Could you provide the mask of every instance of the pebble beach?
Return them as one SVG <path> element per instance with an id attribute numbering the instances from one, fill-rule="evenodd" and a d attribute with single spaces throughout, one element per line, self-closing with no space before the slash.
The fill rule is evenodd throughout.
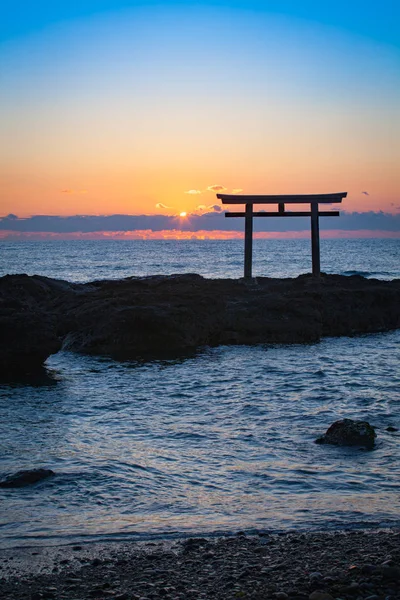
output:
<path id="1" fill-rule="evenodd" d="M 400 598 L 400 532 L 397 528 L 388 530 L 343 531 L 311 533 L 307 532 L 247 535 L 243 531 L 231 536 L 213 538 L 191 538 L 158 542 L 127 542 L 34 548 L 8 549 L 0 551 L 0 598 L 10 600 L 82 600 L 92 598 L 103 600 L 110 598 L 117 600 L 232 599 L 237 598 L 261 600 L 271 599 L 280 600 L 394 600 Z"/>

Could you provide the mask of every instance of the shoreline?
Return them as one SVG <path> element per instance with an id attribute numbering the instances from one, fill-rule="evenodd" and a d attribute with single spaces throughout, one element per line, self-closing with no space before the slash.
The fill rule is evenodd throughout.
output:
<path id="1" fill-rule="evenodd" d="M 386 529 L 376 529 L 313 531 L 308 530 L 271 533 L 246 534 L 242 531 L 235 534 L 210 537 L 193 537 L 145 541 L 94 542 L 57 546 L 12 548 L 0 550 L 0 597 L 12 600 L 27 598 L 34 600 L 56 599 L 114 598 L 118 600 L 136 600 L 192 598 L 234 598 L 320 600 L 370 598 L 395 600 L 400 594 L 400 526 Z"/>

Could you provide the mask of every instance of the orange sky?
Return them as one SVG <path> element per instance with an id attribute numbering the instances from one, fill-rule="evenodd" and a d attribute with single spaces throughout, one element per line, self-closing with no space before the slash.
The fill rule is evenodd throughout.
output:
<path id="1" fill-rule="evenodd" d="M 400 105 L 399 52 L 395 47 L 314 23 L 237 11 L 228 15 L 220 8 L 211 14 L 198 10 L 188 18 L 182 11 L 179 31 L 175 26 L 177 15 L 153 7 L 152 11 L 130 12 L 50 25 L 39 32 L 13 39 L 1 46 L 2 71 L 0 183 L 1 214 L 14 213 L 21 217 L 37 214 L 175 214 L 214 204 L 217 198 L 208 188 L 215 185 L 257 194 L 349 192 L 341 207 L 348 211 L 382 211 L 396 213 L 400 204 Z"/>

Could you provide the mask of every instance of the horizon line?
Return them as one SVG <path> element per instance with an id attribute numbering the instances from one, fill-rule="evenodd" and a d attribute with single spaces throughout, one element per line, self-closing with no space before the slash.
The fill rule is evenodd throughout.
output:
<path id="1" fill-rule="evenodd" d="M 77 232 L 42 232 L 0 231 L 0 242 L 15 241 L 83 241 L 87 240 L 98 241 L 110 240 L 123 241 L 141 240 L 146 241 L 166 241 L 170 240 L 179 241 L 221 241 L 244 240 L 244 232 L 238 231 L 214 230 L 185 231 L 176 229 L 155 231 L 149 230 Z M 400 239 L 400 231 L 376 230 L 361 229 L 357 230 L 320 230 L 321 239 Z M 310 230 L 299 230 L 297 231 L 284 231 L 254 232 L 254 239 L 310 239 Z"/>

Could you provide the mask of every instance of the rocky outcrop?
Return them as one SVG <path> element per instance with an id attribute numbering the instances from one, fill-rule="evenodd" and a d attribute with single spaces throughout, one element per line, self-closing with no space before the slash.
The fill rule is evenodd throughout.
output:
<path id="1" fill-rule="evenodd" d="M 41 369 L 45 360 L 52 354 L 57 352 L 61 347 L 62 341 L 57 332 L 57 315 L 51 308 L 52 303 L 60 294 L 64 296 L 72 286 L 66 282 L 61 282 L 43 277 L 29 277 L 25 275 L 14 275 L 0 278 L 0 377 L 5 378 L 34 373 Z"/>
<path id="2" fill-rule="evenodd" d="M 121 359 L 156 357 L 186 352 L 205 345 L 275 343 L 310 343 L 328 335 L 353 335 L 361 333 L 385 331 L 400 327 L 400 280 L 389 282 L 366 279 L 362 277 L 324 276 L 318 281 L 307 275 L 292 279 L 214 280 L 188 274 L 184 275 L 158 276 L 76 284 L 36 276 L 30 277 L 22 275 L 7 276 L 0 279 L 0 318 L 1 330 L 0 373 L 33 369 L 61 347 L 76 352 L 106 355 Z"/>
<path id="3" fill-rule="evenodd" d="M 15 473 L 7 477 L 2 481 L 0 481 L 0 488 L 16 488 L 23 487 L 34 484 L 55 474 L 52 470 L 40 468 L 36 469 L 28 470 L 22 470 Z"/>
<path id="4" fill-rule="evenodd" d="M 321 444 L 329 444 L 341 446 L 356 446 L 370 448 L 374 447 L 376 435 L 374 427 L 365 421 L 356 421 L 349 419 L 343 419 L 333 423 L 328 429 L 325 434 L 316 440 L 316 443 Z"/>

